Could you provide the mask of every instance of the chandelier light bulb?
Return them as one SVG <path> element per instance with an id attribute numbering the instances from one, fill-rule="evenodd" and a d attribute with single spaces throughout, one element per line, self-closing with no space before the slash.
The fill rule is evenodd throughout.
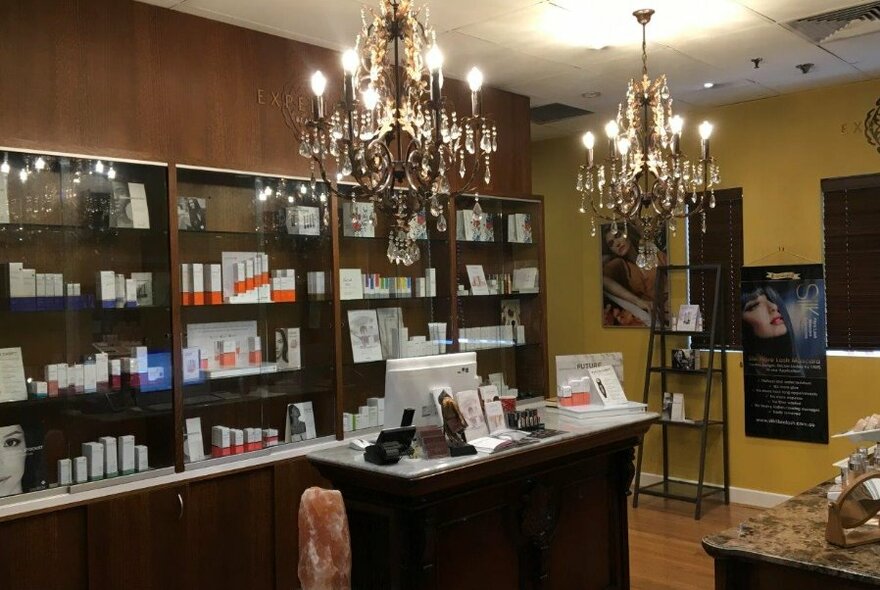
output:
<path id="1" fill-rule="evenodd" d="M 116 173 L 115 169 L 112 164 L 111 164 L 107 172 L 107 175 L 108 179 L 112 180 L 116 178 Z"/>
<path id="2" fill-rule="evenodd" d="M 350 75 L 354 75 L 359 65 L 359 57 L 354 49 L 347 49 L 342 55 L 342 65 L 345 72 Z"/>
<path id="3" fill-rule="evenodd" d="M 426 55 L 426 64 L 430 72 L 433 73 L 439 71 L 443 64 L 443 55 L 438 46 L 435 43 L 429 50 Z"/>
<path id="4" fill-rule="evenodd" d="M 37 171 L 41 171 L 45 169 L 46 167 L 46 160 L 41 156 L 39 156 L 36 160 L 34 164 L 35 168 Z"/>
<path id="5" fill-rule="evenodd" d="M 670 129 L 674 135 L 680 135 L 682 131 L 683 127 L 683 119 L 680 115 L 676 115 L 670 118 Z"/>
<path id="6" fill-rule="evenodd" d="M 467 76 L 467 81 L 472 92 L 477 92 L 480 90 L 483 83 L 483 74 L 477 67 L 473 67 L 469 72 Z"/>
<path id="7" fill-rule="evenodd" d="M 28 172 L 26 168 L 22 168 L 19 173 L 19 178 L 22 183 L 26 182 L 28 178 Z"/>
<path id="8" fill-rule="evenodd" d="M 95 165 L 94 169 L 96 173 L 101 174 L 104 172 L 104 165 L 102 161 L 98 160 Z"/>
<path id="9" fill-rule="evenodd" d="M 621 155 L 621 156 L 625 157 L 630 149 L 631 141 L 626 137 L 622 137 L 618 139 L 618 149 Z"/>
<path id="10" fill-rule="evenodd" d="M 5 174 L 9 174 L 11 170 L 11 168 L 8 162 L 8 154 L 5 154 L 4 157 L 2 164 L 0 164 L 0 173 Z"/>
<path id="11" fill-rule="evenodd" d="M 311 88 L 313 93 L 318 97 L 322 96 L 326 88 L 327 81 L 325 77 L 319 69 L 312 75 L 311 80 Z"/>
<path id="12" fill-rule="evenodd" d="M 700 136 L 703 140 L 707 140 L 710 138 L 713 131 L 713 125 L 707 121 L 703 121 L 699 126 L 699 132 Z"/>
<path id="13" fill-rule="evenodd" d="M 613 139 L 616 138 L 619 132 L 619 128 L 616 121 L 612 120 L 607 123 L 605 127 L 605 131 L 609 139 Z"/>
<path id="14" fill-rule="evenodd" d="M 372 86 L 368 86 L 362 94 L 362 98 L 364 106 L 369 112 L 375 109 L 379 101 L 379 95 L 377 91 Z"/>
<path id="15" fill-rule="evenodd" d="M 592 132 L 588 131 L 582 137 L 582 141 L 585 148 L 589 150 L 593 150 L 595 143 L 595 137 Z"/>

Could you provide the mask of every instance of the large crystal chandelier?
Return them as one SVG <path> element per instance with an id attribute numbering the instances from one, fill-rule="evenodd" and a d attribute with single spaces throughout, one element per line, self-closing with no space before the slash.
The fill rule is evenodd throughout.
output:
<path id="1" fill-rule="evenodd" d="M 699 127 L 701 154 L 698 161 L 691 163 L 679 149 L 684 119 L 672 113 L 672 103 L 665 74 L 652 81 L 647 75 L 646 27 L 655 11 L 643 8 L 632 13 L 642 26 L 642 79 L 629 81 L 625 103 L 619 105 L 617 117 L 605 126 L 609 151 L 604 163 L 597 165 L 594 160 L 595 136 L 590 132 L 584 133 L 583 142 L 586 152 L 586 163 L 579 168 L 576 187 L 581 196 L 579 212 L 591 214 L 591 234 L 596 235 L 596 221 L 610 223 L 612 233 L 627 236 L 629 223 L 642 234 L 636 264 L 643 269 L 651 269 L 657 266 L 657 251 L 655 240 L 667 226 L 674 234 L 677 220 L 699 215 L 704 233 L 706 209 L 715 206 L 714 186 L 719 182 L 718 166 L 708 150 L 713 125 L 704 121 Z"/>
<path id="2" fill-rule="evenodd" d="M 381 0 L 379 12 L 368 8 L 362 11 L 362 30 L 353 49 L 343 52 L 343 91 L 339 103 L 327 112 L 323 99 L 327 80 L 319 70 L 312 75 L 313 113 L 300 132 L 300 154 L 311 159 L 313 185 L 318 174 L 336 196 L 356 202 L 373 201 L 375 209 L 390 216 L 388 259 L 395 263 L 413 264 L 421 254 L 409 228 L 414 218 L 427 209 L 437 220 L 437 230 L 446 231 L 444 207 L 449 197 L 475 190 L 481 182 L 490 183 L 490 154 L 497 151 L 497 125 L 481 114 L 482 73 L 474 67 L 467 77 L 471 92 L 471 116 L 458 116 L 451 101 L 443 95 L 442 55 L 424 9 L 424 19 L 411 0 Z M 349 176 L 356 182 L 349 191 L 336 184 Z M 474 213 L 482 215 L 478 202 Z"/>

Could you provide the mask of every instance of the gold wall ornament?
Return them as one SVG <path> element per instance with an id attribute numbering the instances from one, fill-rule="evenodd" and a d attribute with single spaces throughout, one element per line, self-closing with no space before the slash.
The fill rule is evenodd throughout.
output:
<path id="1" fill-rule="evenodd" d="M 409 231 L 411 222 L 424 210 L 436 218 L 438 231 L 446 231 L 445 204 L 448 199 L 491 183 L 490 156 L 497 151 L 497 124 L 482 115 L 482 75 L 475 67 L 467 77 L 471 93 L 471 115 L 458 115 L 451 101 L 443 94 L 442 54 L 437 46 L 435 33 L 428 23 L 427 9 L 417 8 L 411 0 L 380 0 L 379 9 L 362 9 L 362 28 L 353 48 L 343 52 L 342 98 L 330 108 L 326 108 L 324 94 L 328 82 L 320 70 L 312 75 L 312 113 L 296 130 L 300 140 L 299 155 L 311 159 L 312 187 L 319 176 L 335 195 L 353 202 L 372 200 L 376 209 L 392 218 L 387 257 L 394 263 L 412 264 L 420 258 L 419 247 Z M 336 183 L 351 177 L 355 182 L 351 192 L 341 193 Z M 477 202 L 474 215 L 482 215 Z"/>
<path id="2" fill-rule="evenodd" d="M 579 213 L 590 214 L 591 235 L 596 236 L 597 221 L 610 223 L 612 231 L 626 236 L 628 223 L 634 225 L 642 235 L 636 262 L 643 270 L 657 267 L 658 259 L 654 239 L 667 228 L 676 233 L 676 220 L 700 215 L 701 229 L 705 232 L 705 210 L 715 206 L 714 188 L 719 182 L 719 167 L 710 153 L 709 142 L 713 129 L 711 124 L 705 121 L 698 127 L 701 140 L 701 155 L 693 163 L 681 152 L 680 143 L 684 120 L 673 114 L 672 101 L 665 74 L 653 80 L 648 76 L 646 38 L 646 28 L 654 13 L 653 9 L 641 9 L 633 13 L 642 28 L 642 76 L 629 81 L 625 101 L 619 105 L 617 116 L 606 125 L 605 132 L 608 139 L 608 155 L 600 165 L 595 162 L 594 149 L 596 138 L 591 131 L 582 137 L 587 159 L 578 169 L 576 189 L 580 195 Z"/>
<path id="3" fill-rule="evenodd" d="M 869 145 L 875 148 L 880 154 L 880 99 L 879 97 L 873 108 L 867 112 L 864 123 L 864 135 Z"/>

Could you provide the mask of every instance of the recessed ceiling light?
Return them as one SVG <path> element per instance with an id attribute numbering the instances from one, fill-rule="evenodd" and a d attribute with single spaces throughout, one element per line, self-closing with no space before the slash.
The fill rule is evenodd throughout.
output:
<path id="1" fill-rule="evenodd" d="M 703 87 L 706 89 L 710 89 L 714 87 L 715 85 L 715 83 L 710 81 L 711 82 L 704 82 Z"/>
<path id="2" fill-rule="evenodd" d="M 597 98 L 601 96 L 601 92 L 599 91 L 588 91 L 581 94 L 582 98 L 589 99 Z"/>

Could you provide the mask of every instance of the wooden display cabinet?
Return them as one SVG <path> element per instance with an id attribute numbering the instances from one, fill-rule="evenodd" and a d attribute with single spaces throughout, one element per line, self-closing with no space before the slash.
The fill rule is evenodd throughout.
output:
<path id="1" fill-rule="evenodd" d="M 456 200 L 455 224 L 456 229 L 455 252 L 457 347 L 460 351 L 477 351 L 479 372 L 485 382 L 490 374 L 503 375 L 505 388 L 516 388 L 519 398 L 546 397 L 548 388 L 546 333 L 546 304 L 543 221 L 543 200 L 539 197 L 520 199 L 482 196 L 478 198 L 483 218 L 477 221 L 474 211 L 477 198 L 464 195 Z M 471 284 L 480 273 L 486 280 L 485 286 Z"/>
<path id="2" fill-rule="evenodd" d="M 337 198 L 340 281 L 345 276 L 355 280 L 360 275 L 361 285 L 346 284 L 340 287 L 342 371 L 342 412 L 357 415 L 360 407 L 367 405 L 368 398 L 384 396 L 386 360 L 453 352 L 452 337 L 454 326 L 451 320 L 454 305 L 450 289 L 451 250 L 447 232 L 437 230 L 436 218 L 425 212 L 419 213 L 411 224 L 410 232 L 419 250 L 419 259 L 410 265 L 391 263 L 388 257 L 390 222 L 388 217 L 374 208 L 373 204 Z M 378 344 L 368 342 L 364 329 L 364 318 L 375 318 L 381 340 Z M 346 424 L 343 430 L 370 428 L 369 424 Z M 380 355 L 376 357 L 377 345 Z"/>
<path id="3" fill-rule="evenodd" d="M 178 167 L 177 180 L 179 258 L 183 277 L 192 276 L 194 263 L 202 265 L 204 296 L 180 296 L 180 326 L 182 347 L 200 347 L 203 366 L 194 380 L 181 377 L 184 419 L 200 418 L 205 456 L 211 457 L 211 427 L 277 429 L 280 444 L 335 434 L 335 381 L 334 312 L 332 290 L 332 245 L 326 187 L 301 180 Z M 206 335 L 197 339 L 197 331 L 223 333 L 227 330 L 248 332 L 260 339 L 260 359 L 250 357 L 239 335 L 238 352 L 231 367 L 221 367 Z M 235 292 L 236 273 L 234 259 L 255 260 L 260 255 L 270 266 L 240 293 Z M 223 282 L 222 293 L 210 296 L 209 265 L 219 265 Z M 309 284 L 309 273 L 324 273 L 324 294 Z M 287 435 L 289 412 L 301 414 Z M 308 419 L 305 405 L 292 410 L 290 404 L 311 404 L 312 418 Z M 315 423 L 299 433 L 306 421 Z M 284 274 L 288 284 L 276 282 Z M 260 283 L 267 283 L 260 294 Z"/>
<path id="4" fill-rule="evenodd" d="M 148 445 L 150 468 L 174 465 L 171 374 L 172 354 L 166 166 L 3 150 L 0 157 L 5 163 L 0 174 L 0 283 L 0 349 L 21 351 L 24 374 L 29 390 L 25 397 L 0 384 L 0 427 L 9 441 L 23 443 L 24 474 L 13 473 L 11 477 L 21 479 L 24 493 L 57 485 L 57 460 L 82 456 L 81 444 L 107 436 L 134 435 L 138 445 Z M 123 374 L 114 385 L 110 365 L 132 355 L 132 346 L 147 346 L 149 363 L 137 380 Z M 123 278 L 120 297 L 102 307 L 97 286 L 99 271 L 109 271 Z M 82 366 L 84 381 L 78 385 L 48 383 L 47 365 L 65 365 L 62 375 Z M 17 263 L 36 272 L 31 275 L 12 269 Z M 131 279 L 129 292 L 130 300 L 126 302 L 125 279 Z M 46 382 L 45 394 L 37 389 L 36 382 Z M 12 276 L 25 277 L 16 286 L 11 284 Z M 18 491 L 7 487 L 0 495 L 11 495 Z M 13 432 L 17 426 L 23 433 L 24 441 Z M 97 379 L 90 384 L 89 371 Z"/>

